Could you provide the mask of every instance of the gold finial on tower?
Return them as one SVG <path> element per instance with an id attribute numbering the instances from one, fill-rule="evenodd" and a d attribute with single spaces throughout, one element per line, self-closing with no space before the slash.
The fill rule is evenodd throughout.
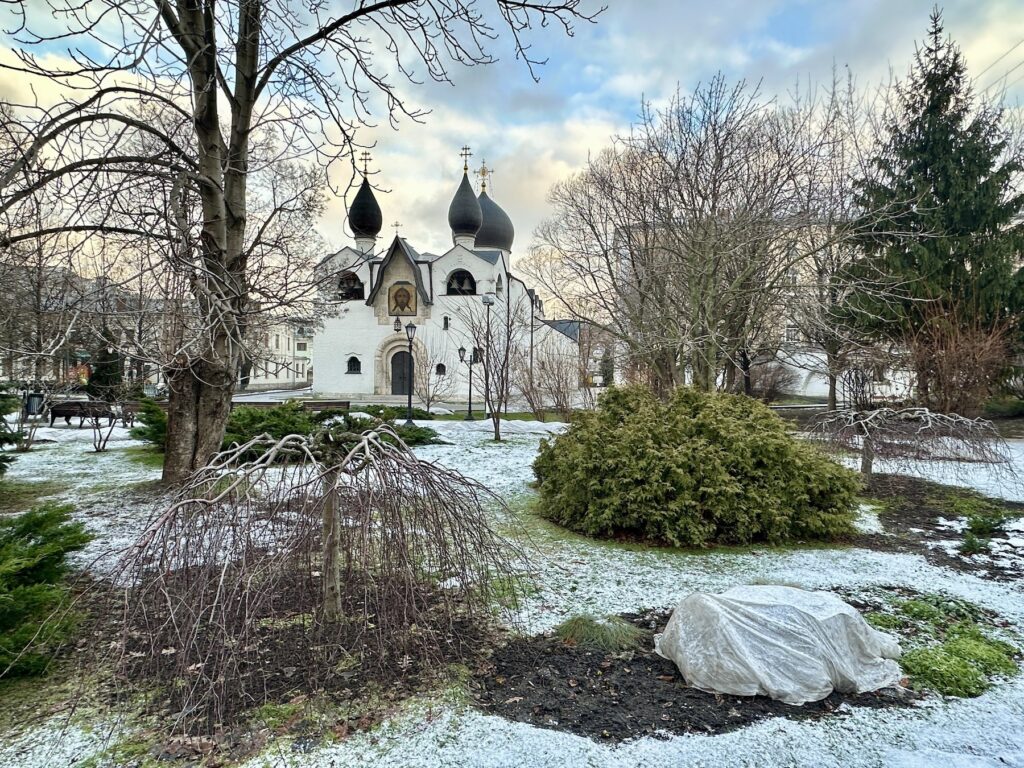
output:
<path id="1" fill-rule="evenodd" d="M 359 157 L 363 164 L 363 170 L 364 178 L 368 173 L 368 163 L 372 157 L 368 151 L 364 150 Z"/>
<path id="2" fill-rule="evenodd" d="M 486 167 L 486 160 L 483 161 L 479 169 L 477 169 L 476 173 L 480 178 L 482 191 L 486 191 L 488 177 L 493 176 L 493 169 Z"/>
<path id="3" fill-rule="evenodd" d="M 397 219 L 391 226 L 395 229 L 395 235 L 397 238 L 399 230 L 399 229 L 402 225 L 401 224 Z"/>
<path id="4" fill-rule="evenodd" d="M 464 161 L 464 173 L 468 173 L 468 160 L 472 155 L 472 153 L 469 146 L 464 145 L 461 149 L 460 154 Z"/>

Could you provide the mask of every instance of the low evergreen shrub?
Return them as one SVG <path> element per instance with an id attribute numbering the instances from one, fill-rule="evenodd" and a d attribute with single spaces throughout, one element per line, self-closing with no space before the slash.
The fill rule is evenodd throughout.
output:
<path id="1" fill-rule="evenodd" d="M 354 417 L 347 411 L 332 411 L 327 415 L 314 413 L 305 409 L 300 402 L 292 401 L 275 407 L 264 409 L 240 406 L 232 410 L 227 427 L 223 443 L 225 450 L 233 444 L 242 444 L 262 434 L 267 434 L 277 440 L 292 434 L 308 435 L 321 430 L 328 431 L 341 451 L 347 443 L 355 444 L 355 435 L 372 428 L 380 421 Z M 436 443 L 438 439 L 437 433 L 429 428 L 417 426 L 406 427 L 399 421 L 389 425 L 408 446 Z"/>
<path id="2" fill-rule="evenodd" d="M 43 504 L 22 515 L 0 519 L 0 676 L 23 676 L 39 674 L 44 671 L 52 655 L 74 630 L 76 622 L 73 614 L 58 610 L 67 593 L 63 580 L 67 570 L 66 554 L 83 549 L 90 538 L 80 523 L 69 521 L 70 505 Z"/>
<path id="3" fill-rule="evenodd" d="M 152 398 L 142 398 L 140 402 L 140 406 L 136 418 L 140 425 L 132 428 L 130 433 L 133 438 L 148 442 L 162 452 L 166 449 L 168 415 Z"/>
<path id="4" fill-rule="evenodd" d="M 22 406 L 21 400 L 16 394 L 8 393 L 4 387 L 0 385 L 0 477 L 4 474 L 10 465 L 14 461 L 14 457 L 11 453 L 4 450 L 6 446 L 12 446 L 18 444 L 18 434 L 9 425 L 5 417 L 18 411 Z"/>
<path id="5" fill-rule="evenodd" d="M 783 421 L 762 404 L 748 397 L 680 390 L 665 404 L 644 388 L 609 388 L 593 412 L 580 412 L 566 432 L 542 443 L 534 468 L 540 494 L 539 512 L 546 518 L 569 529 L 592 536 L 637 538 L 678 546 L 701 547 L 713 544 L 781 543 L 802 540 L 833 540 L 853 535 L 858 477 L 789 433 Z"/>

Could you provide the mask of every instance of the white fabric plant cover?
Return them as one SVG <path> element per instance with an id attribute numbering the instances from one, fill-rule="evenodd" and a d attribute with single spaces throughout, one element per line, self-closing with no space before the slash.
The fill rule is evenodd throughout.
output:
<path id="1" fill-rule="evenodd" d="M 676 663 L 687 683 L 700 690 L 742 696 L 763 695 L 795 705 L 823 699 L 834 690 L 846 693 L 865 692 L 896 685 L 901 677 L 899 644 L 894 638 L 871 627 L 855 608 L 828 592 L 811 592 L 783 586 L 743 586 L 719 594 L 693 593 L 676 606 L 663 634 L 656 637 L 656 652 Z"/>

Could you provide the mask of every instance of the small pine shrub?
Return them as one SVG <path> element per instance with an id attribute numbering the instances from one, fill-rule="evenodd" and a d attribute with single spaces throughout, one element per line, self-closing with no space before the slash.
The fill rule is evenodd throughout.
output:
<path id="1" fill-rule="evenodd" d="M 617 653 L 635 649 L 639 647 L 642 635 L 641 630 L 618 616 L 596 617 L 586 614 L 569 618 L 555 629 L 555 635 L 566 644 L 592 650 L 608 653 Z"/>
<path id="2" fill-rule="evenodd" d="M 140 407 L 136 417 L 141 426 L 133 427 L 130 433 L 133 438 L 148 442 L 162 452 L 166 449 L 168 415 L 152 398 L 143 398 L 140 402 Z"/>
<path id="3" fill-rule="evenodd" d="M 602 537 L 626 536 L 686 547 L 701 547 L 713 544 L 783 543 L 800 540 L 833 540 L 853 535 L 858 481 L 856 475 L 827 458 L 813 446 L 794 438 L 772 410 L 751 398 L 681 389 L 665 404 L 641 387 L 612 388 L 603 394 L 595 411 L 579 413 L 565 433 L 543 442 L 533 466 L 540 493 L 539 513 L 553 522 L 583 534 Z"/>
<path id="4" fill-rule="evenodd" d="M 44 504 L 22 515 L 0 519 L 0 676 L 24 676 L 42 673 L 59 646 L 75 629 L 75 616 L 57 611 L 68 592 L 62 582 L 67 570 L 66 554 L 83 549 L 90 538 L 80 523 L 69 521 L 70 505 Z"/>
<path id="5" fill-rule="evenodd" d="M 262 434 L 268 434 L 275 439 L 280 439 L 292 434 L 309 435 L 318 427 L 311 413 L 303 408 L 302 404 L 296 401 L 290 401 L 279 406 L 264 409 L 246 406 L 235 407 L 230 414 L 223 442 L 225 450 L 233 444 L 242 444 Z"/>
<path id="6" fill-rule="evenodd" d="M 408 409 L 404 406 L 380 406 L 375 405 L 366 407 L 366 411 L 373 416 L 384 421 L 401 420 L 406 420 L 408 413 Z M 415 420 L 433 420 L 435 416 L 422 408 L 414 407 L 412 410 L 412 418 Z"/>
<path id="7" fill-rule="evenodd" d="M 964 555 L 973 555 L 987 552 L 989 548 L 989 540 L 986 538 L 982 538 L 973 532 L 969 530 L 965 533 L 964 539 L 960 546 L 960 553 Z"/>

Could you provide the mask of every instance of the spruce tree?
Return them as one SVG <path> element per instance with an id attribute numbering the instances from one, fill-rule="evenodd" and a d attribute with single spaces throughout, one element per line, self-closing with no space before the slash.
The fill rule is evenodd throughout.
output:
<path id="1" fill-rule="evenodd" d="M 958 47 L 944 33 L 940 10 L 933 11 L 927 40 L 917 49 L 910 77 L 897 87 L 897 107 L 886 145 L 874 161 L 875 177 L 861 182 L 858 191 L 863 210 L 876 212 L 862 243 L 869 256 L 868 263 L 901 284 L 901 301 L 880 301 L 864 294 L 855 299 L 877 335 L 901 342 L 911 336 L 937 308 L 966 326 L 990 328 L 1001 321 L 1014 320 L 1022 308 L 1021 275 L 1015 264 L 1021 251 L 1024 196 L 1015 190 L 1022 169 L 1021 158 L 1011 155 L 1001 107 L 985 103 L 973 95 L 965 61 Z"/>
<path id="2" fill-rule="evenodd" d="M 91 396 L 101 399 L 111 399 L 122 385 L 124 374 L 124 360 L 114 344 L 114 338 L 108 328 L 104 327 L 101 333 L 100 345 L 91 362 L 91 372 L 87 389 Z"/>

